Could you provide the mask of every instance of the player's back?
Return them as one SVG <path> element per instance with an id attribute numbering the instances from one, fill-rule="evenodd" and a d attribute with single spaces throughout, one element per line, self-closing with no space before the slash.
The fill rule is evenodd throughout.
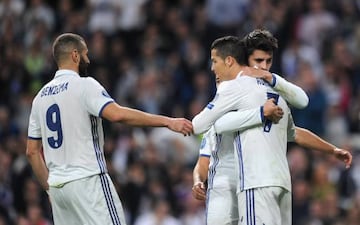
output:
<path id="1" fill-rule="evenodd" d="M 289 124 L 293 124 L 290 111 L 285 100 L 270 88 L 266 83 L 262 83 L 261 80 L 257 80 L 257 84 L 250 82 L 248 87 L 256 89 L 248 95 L 248 100 L 243 102 L 243 107 L 247 108 L 255 107 L 260 104 L 263 104 L 266 98 L 271 97 L 277 98 L 277 104 L 284 110 L 284 117 L 280 120 L 278 124 L 273 124 L 269 121 L 265 121 L 265 126 L 255 127 L 235 134 L 235 144 L 234 146 L 239 160 L 240 186 L 240 190 L 259 187 L 270 186 L 281 186 L 291 191 L 290 176 L 286 156 L 286 151 L 288 136 L 288 132 L 293 127 L 289 127 Z"/>
<path id="2" fill-rule="evenodd" d="M 239 158 L 238 163 L 240 182 L 242 189 L 260 186 L 266 184 L 270 186 L 275 183 L 280 186 L 284 186 L 285 188 L 289 188 L 289 184 L 288 180 L 289 176 L 288 170 L 284 169 L 287 167 L 286 154 L 286 147 L 282 147 L 287 143 L 287 124 L 289 111 L 285 101 L 279 96 L 279 104 L 285 111 L 285 117 L 280 122 L 281 126 L 273 124 L 271 129 L 274 130 L 265 135 L 262 127 L 256 127 L 242 132 L 240 136 L 235 134 L 235 140 L 234 149 L 236 150 L 235 155 Z M 202 131 L 208 127 L 224 113 L 234 110 L 244 110 L 253 109 L 264 104 L 267 99 L 267 92 L 273 91 L 267 83 L 262 80 L 247 76 L 239 76 L 235 79 L 221 83 L 218 88 L 217 95 L 211 103 L 199 114 L 193 120 L 194 126 L 197 125 L 197 130 Z M 273 177 L 274 171 L 280 171 L 282 172 Z M 277 152 L 272 153 L 269 149 L 277 149 Z M 274 164 L 278 169 L 272 169 L 271 164 Z M 274 126 L 279 131 L 275 131 Z"/>
<path id="3" fill-rule="evenodd" d="M 216 95 L 212 101 L 198 114 L 192 120 L 194 129 L 194 133 L 201 133 L 208 130 L 215 122 L 219 118 L 226 113 L 231 111 L 253 109 L 262 106 L 266 100 L 266 96 L 263 91 L 258 89 L 259 83 L 265 83 L 260 79 L 256 79 L 248 76 L 242 75 L 244 76 L 239 76 L 235 79 L 221 82 L 218 87 Z M 249 101 L 253 103 L 257 103 L 256 107 L 253 106 L 254 104 L 250 107 Z M 249 97 L 255 95 L 259 98 L 253 99 Z"/>
<path id="4" fill-rule="evenodd" d="M 102 88 L 96 81 L 91 78 L 82 78 L 74 72 L 66 70 L 62 70 L 57 72 L 53 80 L 43 87 L 35 98 L 33 104 L 33 110 L 39 122 L 41 129 L 41 134 L 46 164 L 49 169 L 49 184 L 54 185 L 61 184 L 73 180 L 89 176 L 103 172 L 106 172 L 105 162 L 102 151 L 103 141 L 103 133 L 101 120 L 98 116 L 99 110 L 99 102 L 90 100 L 89 92 L 95 92 Z M 109 97 L 108 101 L 113 101 Z"/>
<path id="5" fill-rule="evenodd" d="M 265 84 L 261 79 L 257 79 L 247 76 L 238 76 L 236 79 L 228 81 L 222 83 L 218 90 L 219 98 L 214 100 L 210 103 L 214 107 L 205 109 L 202 116 L 205 120 L 212 117 L 215 118 L 219 116 L 224 112 L 235 110 L 243 110 L 252 109 L 262 106 L 266 100 Z M 215 134 L 215 132 L 212 127 L 208 132 L 212 133 L 212 138 L 213 145 L 209 170 L 209 187 L 232 187 L 238 180 L 239 175 L 238 172 L 238 164 L 234 154 L 234 134 L 231 132 L 226 132 L 220 135 Z M 204 117 L 207 113 L 208 118 Z"/>

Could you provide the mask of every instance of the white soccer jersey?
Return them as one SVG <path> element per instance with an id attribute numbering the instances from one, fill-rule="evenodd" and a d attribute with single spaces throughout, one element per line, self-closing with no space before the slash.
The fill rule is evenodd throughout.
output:
<path id="1" fill-rule="evenodd" d="M 217 135 L 212 127 L 209 131 L 204 134 L 200 150 L 200 157 L 210 157 L 210 161 L 208 175 L 208 184 L 206 204 L 206 223 L 210 225 L 221 224 L 233 224 L 233 221 L 239 221 L 237 204 L 233 204 L 237 201 L 236 189 L 237 191 L 237 170 L 235 170 L 234 165 L 236 165 L 236 160 L 234 156 L 233 138 L 233 134 L 228 133 L 223 135 Z"/>
<path id="2" fill-rule="evenodd" d="M 229 81 L 223 81 L 218 87 L 217 92 L 213 100 L 198 114 L 192 120 L 194 132 L 196 134 L 202 133 L 208 130 L 214 123 L 218 118 L 228 112 L 233 111 L 240 110 L 240 111 L 252 109 L 256 107 L 259 107 L 264 104 L 266 100 L 266 96 L 264 96 L 262 103 L 252 107 L 248 107 L 242 102 L 246 102 L 249 94 L 254 90 L 249 89 L 244 81 L 249 79 L 251 77 L 245 76 L 238 76 L 237 78 Z M 253 78 L 250 80 L 255 80 L 265 85 L 265 82 L 260 79 Z M 261 120 L 261 116 L 259 113 L 259 117 Z"/>
<path id="3" fill-rule="evenodd" d="M 201 156 L 211 156 L 210 159 L 208 178 L 208 186 L 211 190 L 213 187 L 222 188 L 227 188 L 236 185 L 236 179 L 234 167 L 235 163 L 233 142 L 234 138 L 233 134 L 227 133 L 229 134 L 217 135 L 213 128 L 204 134 L 199 151 Z"/>
<path id="4" fill-rule="evenodd" d="M 265 132 L 263 127 L 256 127 L 237 134 L 236 139 L 236 147 L 239 159 L 239 174 L 241 183 L 240 186 L 241 190 L 249 188 L 265 186 L 281 186 L 289 190 L 291 189 L 290 180 L 290 176 L 286 156 L 286 144 L 288 139 L 288 122 L 293 125 L 289 126 L 294 128 L 289 109 L 285 101 L 280 96 L 278 103 L 283 109 L 285 114 L 284 118 L 276 125 L 266 126 L 269 132 Z M 247 76 L 239 76 L 235 79 L 230 81 L 222 82 L 219 86 L 216 97 L 206 108 L 193 119 L 194 130 L 201 132 L 208 129 L 211 124 L 226 112 L 237 110 L 245 110 L 253 108 L 260 105 L 263 105 L 267 98 L 267 92 L 274 92 L 268 84 L 259 79 L 252 78 Z M 252 166 L 256 169 L 247 170 L 248 166 Z M 268 176 L 268 173 L 275 174 L 275 176 Z M 290 138 L 295 135 L 289 134 Z M 265 165 L 271 164 L 270 168 Z M 274 133 L 274 128 L 278 128 L 275 132 Z M 267 179 L 257 179 L 258 177 Z M 263 161 L 271 163 L 262 163 Z"/>
<path id="5" fill-rule="evenodd" d="M 67 182 L 93 175 L 107 172 L 105 159 L 103 153 L 103 147 L 104 141 L 102 123 L 100 116 L 103 109 L 106 105 L 114 101 L 97 81 L 89 77 L 83 78 L 73 71 L 69 70 L 58 70 L 55 75 L 54 79 L 44 86 L 36 96 L 33 101 L 29 124 L 28 137 L 32 139 L 41 139 L 44 151 L 44 156 L 46 164 L 49 170 L 49 175 L 48 182 L 50 186 L 56 186 L 61 185 Z"/>
<path id="6" fill-rule="evenodd" d="M 202 137 L 200 146 L 199 151 L 199 156 L 209 157 L 211 156 L 211 152 L 215 149 L 215 143 L 216 141 L 214 129 L 213 128 L 204 133 Z"/>
<path id="7" fill-rule="evenodd" d="M 272 124 L 272 127 L 267 131 L 263 128 L 255 128 L 247 130 L 243 132 L 237 132 L 235 140 L 235 148 L 239 159 L 240 187 L 240 191 L 252 188 L 271 186 L 279 186 L 291 191 L 291 179 L 286 155 L 287 147 L 287 141 L 293 141 L 295 134 L 295 127 L 289 109 L 284 101 L 280 96 L 279 101 L 279 105 L 283 108 L 285 115 L 279 122 L 278 124 Z"/>
<path id="8" fill-rule="evenodd" d="M 275 91 L 279 93 L 281 97 L 283 97 L 288 103 L 296 108 L 300 109 L 304 108 L 308 105 L 309 99 L 305 92 L 299 87 L 287 81 L 283 78 L 278 75 L 273 73 L 273 78 L 274 86 L 272 87 Z"/>
<path id="9" fill-rule="evenodd" d="M 241 113 L 237 114 L 236 122 L 235 127 L 236 125 L 236 130 L 243 130 L 256 126 L 262 125 L 263 119 L 264 119 L 262 113 L 262 107 L 254 107 L 253 109 L 245 110 L 241 110 L 240 109 Z M 211 152 L 215 149 L 216 143 L 216 132 L 215 132 L 213 127 L 205 133 L 204 134 L 202 138 L 199 153 L 200 156 L 206 156 L 210 157 L 211 156 Z M 224 116 L 226 117 L 226 113 Z"/>
<path id="10" fill-rule="evenodd" d="M 287 145 L 287 141 L 293 141 L 295 136 L 295 126 L 293 122 L 290 110 L 283 98 L 277 96 L 275 92 L 265 85 L 263 85 L 254 79 L 248 79 L 242 83 L 246 83 L 246 87 L 253 89 L 249 94 L 247 99 L 242 102 L 244 107 L 261 104 L 264 97 L 270 93 L 278 98 L 278 105 L 284 110 L 284 117 L 280 120 L 278 124 L 273 124 L 265 122 L 264 127 L 256 127 L 241 132 L 237 131 L 235 135 L 235 144 L 234 144 L 239 162 L 238 164 L 240 181 L 240 191 L 252 188 L 271 186 L 279 186 L 291 191 L 291 180 L 286 155 Z M 216 132 L 232 132 L 236 129 L 236 118 L 242 114 L 239 112 L 229 112 L 226 116 L 216 121 L 215 126 Z"/>
<path id="11" fill-rule="evenodd" d="M 240 108 L 236 108 L 236 102 L 243 100 L 236 98 L 241 95 L 237 93 L 236 87 L 232 90 L 233 84 L 230 83 L 235 80 L 231 80 L 220 83 L 218 91 L 216 95 L 212 102 L 210 102 L 204 110 L 192 119 L 194 132 L 197 135 L 206 131 L 213 125 L 217 118 L 225 112 L 229 112 L 226 110 L 245 110 Z M 278 75 L 273 73 L 273 83 L 272 89 L 279 93 L 284 99 L 292 105 L 297 108 L 303 108 L 307 106 L 309 100 L 307 95 L 302 89 L 295 85 L 287 81 Z M 263 80 L 257 79 L 258 82 L 267 85 Z M 243 98 L 247 96 L 242 95 Z M 230 98 L 234 96 L 234 99 Z M 214 103 L 216 100 L 216 106 Z M 230 88 L 226 87 L 230 86 Z M 241 74 L 242 72 L 238 73 Z M 217 99 L 220 98 L 221 100 Z"/>
<path id="12" fill-rule="evenodd" d="M 208 179 L 211 188 L 213 183 L 215 187 L 226 187 L 230 185 L 231 181 L 236 182 L 234 173 L 235 171 L 233 165 L 235 165 L 234 150 L 233 142 L 234 140 L 234 136 L 232 133 L 228 133 L 220 135 L 217 135 L 213 127 L 204 134 L 201 143 L 199 151 L 199 155 L 203 157 L 210 157 L 209 174 Z M 237 126 L 238 130 L 242 130 L 247 129 L 251 127 L 258 126 L 262 125 L 262 120 L 261 111 L 260 107 L 254 107 L 253 109 L 245 110 L 238 114 L 237 122 Z"/>

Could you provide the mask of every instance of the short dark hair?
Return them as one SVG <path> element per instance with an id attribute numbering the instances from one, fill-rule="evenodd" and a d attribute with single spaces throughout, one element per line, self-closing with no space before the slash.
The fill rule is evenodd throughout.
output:
<path id="1" fill-rule="evenodd" d="M 234 57 L 237 62 L 241 65 L 245 65 L 246 63 L 244 55 L 244 44 L 240 38 L 235 36 L 226 36 L 216 39 L 211 45 L 211 50 L 214 50 L 213 49 L 217 50 L 217 54 L 223 59 L 224 59 L 228 56 Z"/>
<path id="2" fill-rule="evenodd" d="M 58 64 L 62 61 L 64 56 L 69 53 L 75 49 L 76 49 L 80 52 L 85 48 L 83 43 L 85 43 L 84 39 L 79 35 L 71 33 L 65 33 L 60 35 L 55 39 L 55 40 L 53 44 L 53 56 L 56 63 Z"/>
<path id="3" fill-rule="evenodd" d="M 278 40 L 273 36 L 271 32 L 265 29 L 255 29 L 244 37 L 242 40 L 243 40 L 245 47 L 245 56 L 246 60 L 255 50 L 260 50 L 273 54 L 273 53 L 278 47 Z"/>

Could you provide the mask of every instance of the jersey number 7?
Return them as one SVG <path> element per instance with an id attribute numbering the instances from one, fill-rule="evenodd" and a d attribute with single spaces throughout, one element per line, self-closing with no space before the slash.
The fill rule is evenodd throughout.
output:
<path id="1" fill-rule="evenodd" d="M 264 132 L 270 132 L 270 130 L 272 125 L 272 121 L 268 119 L 265 120 L 264 129 L 263 128 Z M 267 92 L 267 98 L 270 99 L 272 98 L 275 99 L 275 104 L 277 105 L 278 103 L 279 95 L 275 93 Z"/>

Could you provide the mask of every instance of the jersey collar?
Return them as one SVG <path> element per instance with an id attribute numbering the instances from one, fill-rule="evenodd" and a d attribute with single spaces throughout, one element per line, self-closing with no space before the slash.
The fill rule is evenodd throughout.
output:
<path id="1" fill-rule="evenodd" d="M 237 75 L 236 77 L 239 77 L 243 75 L 243 71 L 241 70 Z"/>
<path id="2" fill-rule="evenodd" d="M 79 76 L 79 74 L 72 70 L 62 69 L 61 70 L 57 70 L 55 74 L 55 78 L 58 77 L 65 75 L 78 76 Z"/>

